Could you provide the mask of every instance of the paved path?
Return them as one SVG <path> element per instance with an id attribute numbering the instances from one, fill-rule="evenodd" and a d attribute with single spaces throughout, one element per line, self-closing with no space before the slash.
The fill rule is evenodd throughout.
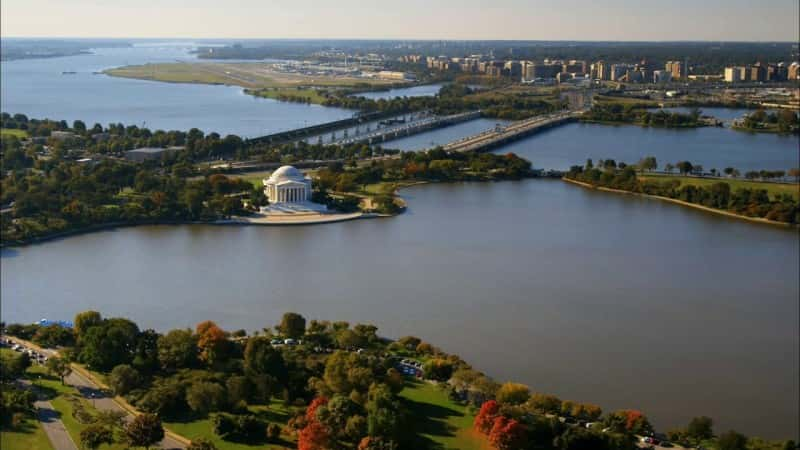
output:
<path id="1" fill-rule="evenodd" d="M 50 402 L 42 400 L 38 400 L 33 404 L 37 409 L 38 419 L 42 426 L 52 445 L 55 450 L 78 450 L 78 448 L 65 428 L 63 423 L 59 418 L 59 414 L 54 409 Z"/>
<path id="2" fill-rule="evenodd" d="M 124 413 L 126 421 L 132 420 L 133 415 L 123 408 L 90 380 L 75 370 L 66 379 L 67 383 L 76 387 L 76 388 L 83 397 L 90 399 L 96 409 L 104 411 L 116 411 Z M 164 439 L 159 443 L 159 447 L 166 449 L 183 449 L 187 446 L 179 441 L 166 435 Z"/>

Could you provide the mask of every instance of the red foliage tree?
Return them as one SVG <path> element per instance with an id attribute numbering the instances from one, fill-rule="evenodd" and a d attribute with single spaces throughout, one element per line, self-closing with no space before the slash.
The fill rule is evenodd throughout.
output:
<path id="1" fill-rule="evenodd" d="M 525 447 L 526 440 L 526 431 L 524 425 L 514 419 L 510 419 L 501 415 L 495 418 L 491 431 L 489 435 L 489 440 L 492 446 L 499 450 L 517 450 Z"/>
<path id="2" fill-rule="evenodd" d="M 328 399 L 324 397 L 317 397 L 308 405 L 306 412 L 306 421 L 310 423 L 316 421 L 316 411 L 319 407 L 328 404 Z"/>
<path id="3" fill-rule="evenodd" d="M 644 416 L 642 412 L 637 410 L 627 410 L 626 413 L 626 430 L 633 430 L 637 426 Z"/>
<path id="4" fill-rule="evenodd" d="M 499 406 L 495 400 L 490 400 L 483 403 L 479 412 L 474 421 L 474 428 L 478 431 L 484 434 L 488 434 L 492 428 L 499 411 Z"/>
<path id="5" fill-rule="evenodd" d="M 324 426 L 315 420 L 308 423 L 298 434 L 298 450 L 326 450 L 330 448 L 330 434 Z"/>

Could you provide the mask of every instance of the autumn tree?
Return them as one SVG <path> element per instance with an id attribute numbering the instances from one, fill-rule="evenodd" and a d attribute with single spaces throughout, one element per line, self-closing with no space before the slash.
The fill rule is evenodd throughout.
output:
<path id="1" fill-rule="evenodd" d="M 164 430 L 161 421 L 157 415 L 145 413 L 137 416 L 126 425 L 124 429 L 128 444 L 135 447 L 143 447 L 148 448 L 161 441 L 164 437 Z"/>
<path id="2" fill-rule="evenodd" d="M 494 400 L 489 400 L 482 404 L 479 412 L 476 416 L 474 422 L 474 428 L 478 431 L 484 434 L 488 434 L 491 430 L 494 424 L 494 421 L 499 412 L 499 404 Z"/>
<path id="3" fill-rule="evenodd" d="M 530 398 L 530 389 L 526 385 L 518 383 L 508 382 L 502 385 L 498 390 L 496 394 L 497 402 L 501 404 L 518 405 L 525 403 Z"/>
<path id="4" fill-rule="evenodd" d="M 500 415 L 495 418 L 492 428 L 489 434 L 489 440 L 493 447 L 499 450 L 515 450 L 523 448 L 526 441 L 526 431 L 524 425 L 514 419 L 510 419 Z"/>
<path id="5" fill-rule="evenodd" d="M 198 324 L 196 328 L 197 340 L 197 346 L 200 352 L 200 359 L 208 365 L 212 367 L 224 362 L 229 357 L 229 342 L 224 331 L 211 321 L 206 321 Z"/>

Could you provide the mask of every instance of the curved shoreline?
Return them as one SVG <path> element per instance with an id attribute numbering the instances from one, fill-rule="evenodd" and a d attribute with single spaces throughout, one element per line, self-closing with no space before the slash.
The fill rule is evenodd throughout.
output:
<path id="1" fill-rule="evenodd" d="M 259 222 L 236 219 L 220 219 L 213 221 L 162 220 L 131 222 L 113 222 L 93 225 L 83 228 L 64 231 L 44 236 L 36 237 L 20 241 L 0 241 L 0 248 L 22 247 L 68 237 L 102 231 L 141 226 L 168 225 L 180 226 L 187 225 L 241 226 L 291 226 L 318 225 L 363 219 L 385 217 L 377 214 L 359 212 L 355 213 L 332 214 L 330 219 L 287 222 L 280 223 L 272 222 Z"/>
<path id="2" fill-rule="evenodd" d="M 800 229 L 800 224 L 792 224 L 784 222 L 780 222 L 763 218 L 744 216 L 732 212 L 709 207 L 693 203 L 686 202 L 682 200 L 661 196 L 634 192 L 617 189 L 591 185 L 591 184 L 563 177 L 560 180 L 570 183 L 589 189 L 620 194 L 639 196 L 647 198 L 651 198 L 669 202 L 688 207 L 716 214 L 757 223 L 786 228 L 791 228 Z"/>

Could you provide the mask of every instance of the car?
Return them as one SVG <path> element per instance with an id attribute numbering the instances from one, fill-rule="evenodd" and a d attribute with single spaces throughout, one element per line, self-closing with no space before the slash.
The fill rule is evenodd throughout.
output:
<path id="1" fill-rule="evenodd" d="M 286 345 L 296 345 L 297 343 L 297 341 L 293 339 L 289 338 L 287 339 L 286 339 L 282 342 Z"/>

